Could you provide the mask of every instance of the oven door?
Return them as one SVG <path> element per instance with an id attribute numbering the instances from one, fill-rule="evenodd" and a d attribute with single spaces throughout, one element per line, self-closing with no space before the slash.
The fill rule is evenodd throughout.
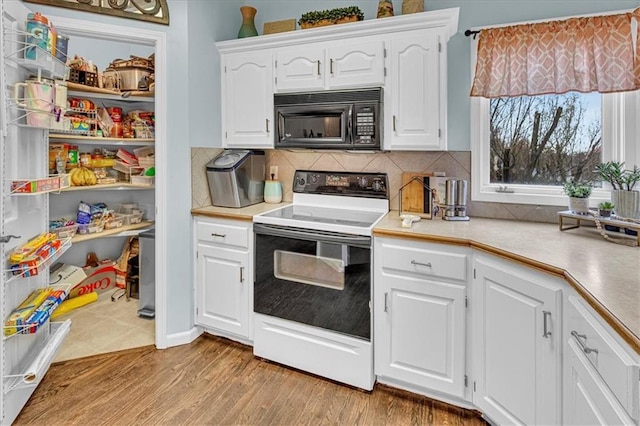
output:
<path id="1" fill-rule="evenodd" d="M 276 128 L 275 148 L 309 148 L 348 149 L 351 144 L 352 104 L 336 104 L 334 105 L 316 105 L 276 106 L 275 110 Z"/>
<path id="2" fill-rule="evenodd" d="M 305 324 L 368 340 L 371 336 L 371 237 L 261 224 L 254 224 L 255 248 L 254 312 Z"/>

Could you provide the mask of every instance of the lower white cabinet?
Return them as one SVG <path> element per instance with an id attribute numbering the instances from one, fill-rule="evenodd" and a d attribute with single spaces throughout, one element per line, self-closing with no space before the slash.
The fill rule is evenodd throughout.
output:
<path id="1" fill-rule="evenodd" d="M 574 295 L 568 295 L 565 312 L 564 361 L 564 423 L 570 425 L 637 425 L 639 406 L 639 376 L 638 355 L 632 352 L 615 334 L 584 302 Z"/>
<path id="2" fill-rule="evenodd" d="M 374 247 L 375 283 L 374 300 L 374 329 L 375 371 L 381 381 L 398 381 L 417 391 L 464 398 L 465 388 L 465 330 L 466 314 L 465 309 L 468 250 L 443 249 L 436 245 L 412 241 L 376 237 Z"/>
<path id="3" fill-rule="evenodd" d="M 248 222 L 197 217 L 195 221 L 195 252 L 196 256 L 195 269 L 195 323 L 210 332 L 241 340 L 251 340 L 250 314 L 252 310 L 251 302 L 253 278 L 251 246 L 252 224 Z"/>
<path id="4" fill-rule="evenodd" d="M 472 347 L 474 386 L 473 402 L 491 421 L 501 424 L 551 425 L 561 424 L 561 354 L 561 333 L 562 281 L 552 277 L 495 257 L 476 253 L 474 260 L 474 271 L 472 307 L 473 315 L 473 339 Z"/>

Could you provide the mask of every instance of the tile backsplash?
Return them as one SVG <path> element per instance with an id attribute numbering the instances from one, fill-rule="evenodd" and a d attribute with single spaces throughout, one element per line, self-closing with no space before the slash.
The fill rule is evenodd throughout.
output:
<path id="1" fill-rule="evenodd" d="M 444 172 L 446 176 L 454 177 L 470 181 L 471 153 L 466 151 L 426 152 L 401 152 L 363 153 L 329 152 L 309 152 L 278 150 L 267 150 L 267 172 L 273 164 L 278 166 L 278 178 L 283 184 L 283 200 L 288 201 L 292 200 L 292 184 L 294 171 L 299 169 L 365 172 L 384 172 L 388 175 L 390 190 L 390 204 L 392 211 L 399 208 L 398 193 L 402 183 L 402 172 Z M 469 216 L 553 223 L 557 222 L 557 213 L 563 206 L 544 206 L 498 203 L 476 202 L 469 200 L 467 212 Z M 206 164 L 221 152 L 221 148 L 191 148 L 192 166 L 192 208 L 206 207 L 212 205 L 206 174 Z"/>

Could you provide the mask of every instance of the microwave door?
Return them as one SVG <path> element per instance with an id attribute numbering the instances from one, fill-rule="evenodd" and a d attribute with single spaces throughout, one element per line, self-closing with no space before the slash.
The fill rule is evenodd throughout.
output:
<path id="1" fill-rule="evenodd" d="M 329 148 L 343 149 L 350 144 L 350 133 L 348 129 L 351 113 L 351 105 L 331 105 L 327 106 L 309 105 L 295 106 L 277 107 L 276 112 L 277 127 L 276 142 L 276 147 L 285 148 Z"/>

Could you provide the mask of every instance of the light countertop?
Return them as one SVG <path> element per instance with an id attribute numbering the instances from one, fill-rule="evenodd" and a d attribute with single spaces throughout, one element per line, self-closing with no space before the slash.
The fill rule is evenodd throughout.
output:
<path id="1" fill-rule="evenodd" d="M 594 228 L 580 228 L 561 232 L 557 224 L 526 222 L 493 219 L 473 218 L 467 222 L 450 222 L 439 219 L 423 220 L 413 224 L 412 228 L 403 228 L 397 211 L 392 211 L 374 227 L 373 235 L 415 239 L 430 242 L 461 245 L 483 250 L 562 277 L 588 301 L 636 352 L 640 352 L 640 247 L 631 247 L 606 241 Z M 192 215 L 251 221 L 253 216 L 289 204 L 285 202 L 278 204 L 263 203 L 237 209 L 218 207 L 192 208 Z"/>

